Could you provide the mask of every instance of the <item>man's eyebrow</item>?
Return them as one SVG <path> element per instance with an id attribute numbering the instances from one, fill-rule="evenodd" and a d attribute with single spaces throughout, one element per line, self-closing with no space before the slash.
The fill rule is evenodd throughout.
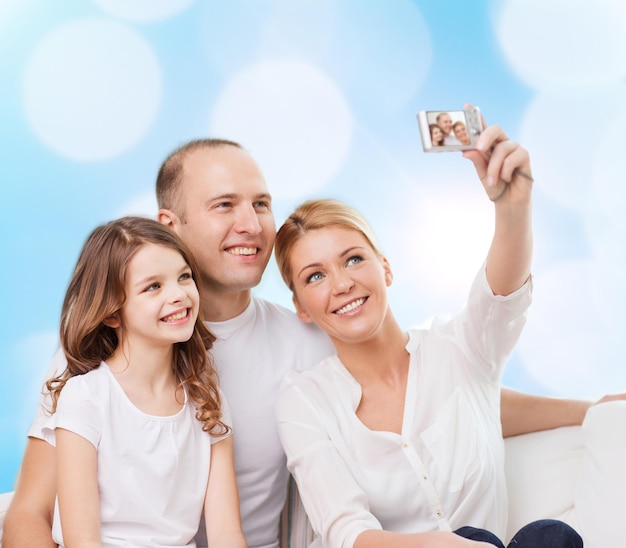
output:
<path id="1" fill-rule="evenodd" d="M 235 193 L 224 193 L 226 194 L 222 194 L 209 197 L 207 201 L 213 201 L 227 199 L 231 199 L 229 200 L 235 199 L 240 197 L 240 195 Z"/>

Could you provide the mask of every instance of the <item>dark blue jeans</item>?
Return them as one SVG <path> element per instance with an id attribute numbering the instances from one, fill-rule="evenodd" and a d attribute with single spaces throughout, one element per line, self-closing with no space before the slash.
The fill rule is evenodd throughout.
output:
<path id="1" fill-rule="evenodd" d="M 558 520 L 538 520 L 527 525 L 520 529 L 511 540 L 508 547 L 515 548 L 583 548 L 583 540 L 576 531 L 568 525 Z M 468 526 L 457 529 L 454 533 L 468 539 L 490 543 L 500 548 L 505 548 L 502 541 L 489 531 Z"/>

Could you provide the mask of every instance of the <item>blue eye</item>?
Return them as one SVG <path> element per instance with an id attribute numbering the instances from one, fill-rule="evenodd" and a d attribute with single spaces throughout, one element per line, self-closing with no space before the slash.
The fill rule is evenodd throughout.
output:
<path id="1" fill-rule="evenodd" d="M 363 258 L 360 256 L 353 256 L 348 259 L 346 263 L 349 266 L 357 264 L 363 261 Z"/>
<path id="2" fill-rule="evenodd" d="M 319 272 L 315 272 L 306 278 L 306 283 L 311 283 L 319 281 L 323 278 L 323 275 Z"/>
<path id="3" fill-rule="evenodd" d="M 190 272 L 184 272 L 179 278 L 180 281 L 186 281 L 192 279 L 192 276 Z"/>
<path id="4" fill-rule="evenodd" d="M 161 287 L 159 283 L 155 282 L 146 287 L 145 291 L 154 291 L 160 288 Z"/>
<path id="5" fill-rule="evenodd" d="M 270 203 L 266 201 L 258 201 L 253 203 L 253 205 L 256 210 L 269 210 L 270 208 Z"/>

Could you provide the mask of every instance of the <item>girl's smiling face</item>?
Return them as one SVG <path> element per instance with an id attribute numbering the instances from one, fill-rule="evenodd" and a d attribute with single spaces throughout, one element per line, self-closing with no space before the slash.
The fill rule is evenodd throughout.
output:
<path id="1" fill-rule="evenodd" d="M 438 127 L 433 127 L 431 130 L 431 139 L 433 143 L 439 143 L 443 138 L 443 134 L 442 130 Z"/>
<path id="2" fill-rule="evenodd" d="M 179 252 L 167 246 L 150 243 L 141 247 L 129 261 L 125 284 L 126 301 L 113 322 L 118 324 L 110 327 L 122 327 L 119 333 L 127 342 L 160 346 L 165 346 L 188 340 L 192 335 L 199 308 L 199 294 L 189 266 Z"/>
<path id="3" fill-rule="evenodd" d="M 375 335 L 383 323 L 388 311 L 386 288 L 391 284 L 392 276 L 388 262 L 376 253 L 360 231 L 334 226 L 307 231 L 294 245 L 289 259 L 293 275 L 294 305 L 301 320 L 315 323 L 328 334 L 334 342 L 362 342 Z"/>

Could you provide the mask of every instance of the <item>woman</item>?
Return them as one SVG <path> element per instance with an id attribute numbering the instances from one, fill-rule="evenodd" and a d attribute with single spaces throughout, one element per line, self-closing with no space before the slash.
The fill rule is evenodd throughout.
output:
<path id="1" fill-rule="evenodd" d="M 291 289 L 297 313 L 302 321 L 315 323 L 329 334 L 338 353 L 307 372 L 288 375 L 276 407 L 281 439 L 306 510 L 318 538 L 316 544 L 330 547 L 409 546 L 461 547 L 503 545 L 499 538 L 504 534 L 507 514 L 502 441 L 499 419 L 499 383 L 503 366 L 520 334 L 531 298 L 530 264 L 532 251 L 530 162 L 526 151 L 508 138 L 498 126 L 486 128 L 478 140 L 477 149 L 463 154 L 472 160 L 489 198 L 495 202 L 496 228 L 489 254 L 473 285 L 466 310 L 452 320 L 437 319 L 430 329 L 402 331 L 388 306 L 386 289 L 394 280 L 390 266 L 378 248 L 370 227 L 357 212 L 338 202 L 323 199 L 305 203 L 290 216 L 278 232 L 274 251 L 282 276 Z M 515 536 L 515 546 L 583 546 L 579 536 L 566 525 L 552 520 L 532 523 Z"/>
<path id="2" fill-rule="evenodd" d="M 457 122 L 453 124 L 452 128 L 455 136 L 459 142 L 463 145 L 470 145 L 471 141 L 468 133 L 466 125 L 461 121 L 457 121 Z"/>

